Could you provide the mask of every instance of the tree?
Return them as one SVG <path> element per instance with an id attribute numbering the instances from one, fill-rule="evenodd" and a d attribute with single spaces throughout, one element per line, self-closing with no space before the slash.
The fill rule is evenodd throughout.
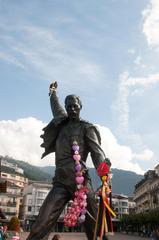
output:
<path id="1" fill-rule="evenodd" d="M 15 231 L 19 232 L 20 230 L 20 223 L 19 219 L 15 216 L 13 217 L 12 217 L 10 221 L 8 226 L 8 230 Z"/>

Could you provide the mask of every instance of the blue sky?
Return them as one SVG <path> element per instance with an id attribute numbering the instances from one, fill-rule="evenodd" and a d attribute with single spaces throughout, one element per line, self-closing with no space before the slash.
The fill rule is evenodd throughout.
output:
<path id="1" fill-rule="evenodd" d="M 54 156 L 49 156 L 44 160 L 40 160 L 41 150 L 39 146 L 41 130 L 52 118 L 49 102 L 48 91 L 49 85 L 55 78 L 58 82 L 58 94 L 62 104 L 66 95 L 73 93 L 77 94 L 81 97 L 83 104 L 81 117 L 98 125 L 102 136 L 102 146 L 107 156 L 111 158 L 112 166 L 141 173 L 154 168 L 158 163 L 159 150 L 158 146 L 159 126 L 158 128 L 159 116 L 158 110 L 159 106 L 158 96 L 159 84 L 159 5 L 158 0 L 114 0 L 102 1 L 92 0 L 82 1 L 72 0 L 68 1 L 46 0 L 22 1 L 0 0 L 0 61 L 1 83 L 0 93 L 1 97 L 0 106 L 0 155 L 6 155 L 38 165 L 54 164 Z M 91 166 L 90 158 L 87 164 Z"/>

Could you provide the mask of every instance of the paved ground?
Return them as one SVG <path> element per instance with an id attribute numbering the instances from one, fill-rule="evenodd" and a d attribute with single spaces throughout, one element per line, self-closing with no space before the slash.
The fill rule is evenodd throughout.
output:
<path id="1" fill-rule="evenodd" d="M 109 236 L 109 240 L 148 240 L 148 238 L 140 237 L 135 235 L 135 236 L 128 234 L 114 233 L 114 235 L 113 236 Z M 60 237 L 60 240 L 87 240 L 85 234 L 83 233 L 59 233 Z M 28 234 L 29 233 L 22 233 L 21 236 L 21 240 L 25 240 Z M 49 240 L 51 240 L 53 235 L 55 234 L 53 233 L 51 234 L 50 235 Z"/>

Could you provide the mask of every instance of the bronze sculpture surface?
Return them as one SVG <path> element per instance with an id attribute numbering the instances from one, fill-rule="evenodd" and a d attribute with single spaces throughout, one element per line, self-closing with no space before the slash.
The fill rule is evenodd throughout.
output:
<path id="1" fill-rule="evenodd" d="M 72 157 L 71 147 L 73 142 L 77 141 L 80 147 L 81 163 L 84 173 L 85 185 L 89 190 L 87 197 L 87 211 L 91 214 L 86 214 L 86 219 L 84 223 L 86 233 L 88 240 L 92 240 L 94 231 L 95 222 L 92 218 L 96 218 L 97 210 L 97 205 L 95 199 L 95 195 L 93 191 L 91 180 L 88 173 L 88 169 L 86 167 L 86 162 L 89 152 L 96 170 L 101 162 L 106 161 L 109 166 L 111 165 L 109 159 L 105 157 L 105 155 L 101 147 L 101 138 L 98 129 L 92 124 L 79 118 L 82 105 L 80 98 L 75 95 L 68 95 L 65 100 L 65 106 L 66 112 L 60 104 L 56 93 L 57 87 L 57 82 L 55 82 L 50 85 L 50 102 L 53 115 L 53 120 L 43 129 L 44 133 L 41 137 L 43 138 L 43 142 L 42 147 L 44 147 L 45 151 L 41 158 L 52 152 L 55 152 L 55 163 L 56 167 L 55 174 L 53 181 L 53 187 L 47 196 L 40 210 L 37 220 L 34 224 L 27 240 L 35 240 L 46 239 L 52 226 L 57 220 L 68 201 L 72 199 L 76 188 L 74 164 Z"/>

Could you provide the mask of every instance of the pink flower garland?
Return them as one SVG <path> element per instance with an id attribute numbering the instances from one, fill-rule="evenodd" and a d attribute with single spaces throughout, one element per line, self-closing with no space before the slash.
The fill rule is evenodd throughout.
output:
<path id="1" fill-rule="evenodd" d="M 74 199 L 71 203 L 71 205 L 72 206 L 68 207 L 68 210 L 64 218 L 64 222 L 65 226 L 72 227 L 74 227 L 78 220 L 81 224 L 82 223 L 85 221 L 85 217 L 87 204 L 87 198 L 88 188 L 84 186 L 84 178 L 82 170 L 82 167 L 80 163 L 81 157 L 79 153 L 79 146 L 77 142 L 75 141 L 74 140 L 72 147 L 73 155 L 73 159 L 75 162 L 75 169 L 77 189 L 74 194 Z"/>

